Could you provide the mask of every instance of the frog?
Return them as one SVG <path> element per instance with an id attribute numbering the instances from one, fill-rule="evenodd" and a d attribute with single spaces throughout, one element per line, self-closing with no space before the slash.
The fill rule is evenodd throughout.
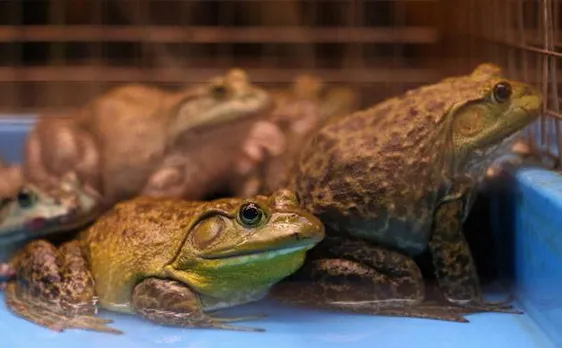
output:
<path id="1" fill-rule="evenodd" d="M 10 262 L 16 274 L 8 283 L 5 292 L 5 304 L 14 314 L 44 327 L 57 331 L 69 329 L 84 329 L 117 334 L 124 332 L 108 326 L 112 321 L 95 316 L 99 308 L 115 312 L 135 315 L 157 324 L 180 327 L 264 331 L 259 328 L 250 328 L 230 324 L 247 318 L 230 318 L 217 315 L 218 311 L 264 298 L 272 286 L 301 267 L 308 251 L 324 238 L 324 227 L 318 218 L 301 208 L 294 192 L 282 188 L 269 196 L 258 195 L 252 198 L 225 197 L 202 201 L 193 201 L 172 197 L 139 196 L 116 204 L 73 240 L 64 243 L 57 247 L 44 240 L 35 240 L 26 245 Z"/>
<path id="2" fill-rule="evenodd" d="M 90 191 L 83 187 L 75 174 L 69 174 L 60 179 L 58 188 L 46 191 L 32 184 L 27 184 L 21 187 L 17 193 L 10 197 L 0 199 L 0 261 L 5 262 L 19 248 L 32 239 L 49 237 L 75 231 L 88 225 L 101 213 L 100 198 L 95 191 Z M 9 276 L 12 272 L 5 264 L 0 271 L 0 279 Z"/>
<path id="3" fill-rule="evenodd" d="M 233 161 L 243 149 L 242 144 L 246 139 L 251 127 L 273 104 L 268 92 L 252 83 L 247 73 L 239 68 L 232 68 L 222 76 L 217 76 L 205 82 L 177 91 L 169 91 L 152 86 L 135 83 L 116 87 L 95 98 L 71 114 L 58 117 L 41 117 L 27 137 L 24 151 L 25 159 L 21 169 L 23 180 L 38 186 L 49 187 L 57 186 L 60 178 L 68 173 L 75 173 L 85 186 L 98 192 L 108 207 L 120 201 L 139 195 L 171 196 L 197 200 L 203 198 L 225 180 L 234 166 Z"/>
<path id="4" fill-rule="evenodd" d="M 349 86 L 339 85 L 328 88 L 323 80 L 313 74 L 301 74 L 296 77 L 288 90 L 271 91 L 275 101 L 275 106 L 267 118 L 255 123 L 245 145 L 246 150 L 241 154 L 242 158 L 239 162 L 239 189 L 235 191 L 236 195 L 246 197 L 258 194 L 271 194 L 274 188 L 287 177 L 289 159 L 294 157 L 312 132 L 327 120 L 345 115 L 356 109 L 357 103 L 357 96 Z"/>
<path id="5" fill-rule="evenodd" d="M 471 209 L 478 183 L 482 181 L 490 164 L 510 147 L 523 129 L 538 118 L 542 103 L 542 95 L 533 85 L 506 78 L 501 67 L 491 63 L 481 63 L 471 73 L 444 78 L 440 81 L 413 89 L 368 108 L 328 122 L 316 132 L 295 159 L 288 180 L 280 185 L 295 191 L 303 207 L 319 217 L 326 227 L 326 238 L 311 254 L 305 266 L 291 278 L 302 283 L 302 291 L 284 292 L 285 299 L 300 303 L 314 303 L 320 306 L 363 312 L 401 314 L 411 309 L 411 316 L 425 316 L 429 313 L 415 307 L 424 305 L 426 283 L 416 259 L 427 252 L 431 255 L 437 287 L 445 304 L 456 308 L 452 320 L 463 321 L 462 311 L 476 311 L 520 313 L 505 301 L 489 302 L 484 299 L 471 251 L 463 233 L 462 225 Z M 318 285 L 318 292 L 312 291 L 305 281 Z M 353 283 L 364 289 L 353 292 Z M 439 319 L 446 317 L 441 313 L 432 317 Z"/>

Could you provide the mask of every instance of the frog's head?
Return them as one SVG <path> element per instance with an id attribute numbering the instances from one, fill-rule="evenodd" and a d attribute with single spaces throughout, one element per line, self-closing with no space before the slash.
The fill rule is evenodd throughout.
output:
<path id="1" fill-rule="evenodd" d="M 324 227 L 320 220 L 300 207 L 294 193 L 287 190 L 279 190 L 269 197 L 259 196 L 252 199 L 224 199 L 211 202 L 214 206 L 205 208 L 206 213 L 194 224 L 183 246 L 172 264 L 167 266 L 167 273 L 172 277 L 187 284 L 202 294 L 213 298 L 226 299 L 236 293 L 240 294 L 244 293 L 265 294 L 271 286 L 293 273 L 304 263 L 306 253 L 324 238 Z"/>
<path id="2" fill-rule="evenodd" d="M 452 83 L 448 86 L 456 104 L 450 109 L 446 119 L 450 121 L 453 150 L 456 165 L 470 163 L 474 159 L 491 159 L 495 150 L 511 140 L 515 134 L 537 119 L 542 103 L 541 93 L 531 85 L 522 82 L 504 78 L 500 68 L 491 64 L 481 64 L 471 74 L 462 78 L 453 78 L 446 80 Z"/>
<path id="3" fill-rule="evenodd" d="M 231 69 L 223 76 L 215 77 L 208 82 L 196 88 L 190 89 L 172 107 L 171 112 L 174 116 L 169 126 L 170 141 L 174 141 L 187 133 L 204 133 L 219 128 L 226 128 L 231 130 L 234 125 L 240 125 L 242 129 L 247 128 L 249 133 L 249 125 L 262 115 L 273 106 L 273 100 L 267 91 L 258 87 L 251 82 L 246 72 L 240 69 Z"/>
<path id="4" fill-rule="evenodd" d="M 91 214 L 97 209 L 100 198 L 94 193 L 83 189 L 78 179 L 73 175 L 68 175 L 61 180 L 58 188 L 46 191 L 30 184 L 24 184 L 15 197 L 5 198 L 0 201 L 0 241 L 5 242 L 15 242 L 43 236 L 56 232 L 62 232 L 79 227 L 92 219 Z"/>

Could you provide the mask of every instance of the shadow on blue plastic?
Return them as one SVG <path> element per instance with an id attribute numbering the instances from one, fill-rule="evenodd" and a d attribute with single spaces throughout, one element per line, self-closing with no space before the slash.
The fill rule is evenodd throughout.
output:
<path id="1" fill-rule="evenodd" d="M 13 316 L 0 303 L 0 331 L 2 335 L 2 346 L 13 348 L 26 348 L 36 344 L 43 348 L 69 348 L 78 345 L 82 348 L 117 347 L 123 348 L 174 347 L 182 348 L 191 347 L 211 348 L 232 347 L 306 347 L 310 348 L 321 347 L 429 347 L 433 348 L 470 347 L 508 347 L 512 348 L 553 347 L 533 321 L 526 316 L 495 314 L 480 314 L 469 316 L 471 323 L 466 324 L 417 319 L 378 317 L 296 309 L 265 302 L 244 306 L 244 314 L 266 313 L 269 317 L 253 322 L 238 323 L 242 325 L 265 328 L 266 332 L 254 333 L 223 331 L 204 329 L 188 329 L 168 327 L 153 324 L 136 317 L 102 312 L 103 317 L 116 320 L 110 325 L 126 332 L 119 336 L 75 330 L 58 333 L 37 326 Z"/>
<path id="2" fill-rule="evenodd" d="M 505 186 L 511 188 L 505 194 L 496 196 L 495 208 L 497 221 L 495 231 L 496 237 L 502 239 L 511 246 L 503 257 L 515 282 L 515 288 L 519 300 L 524 306 L 526 311 L 549 336 L 558 347 L 562 346 L 562 297 L 560 293 L 562 286 L 562 176 L 556 173 L 538 169 L 521 170 Z"/>
<path id="3" fill-rule="evenodd" d="M 555 226 L 562 226 L 562 178 L 542 172 L 528 171 L 520 174 L 505 194 L 499 196 L 498 201 L 514 195 L 517 200 L 501 206 L 493 205 L 495 213 L 500 212 L 506 216 L 515 216 L 509 221 L 496 221 L 497 230 L 493 234 L 513 241 L 513 248 L 502 256 L 510 255 L 515 258 L 506 263 L 517 278 L 518 297 L 529 315 L 479 314 L 467 316 L 471 322 L 467 324 L 418 319 L 380 317 L 298 309 L 265 301 L 234 310 L 233 313 L 257 314 L 266 313 L 268 317 L 252 322 L 238 323 L 242 325 L 265 328 L 266 333 L 252 333 L 199 329 L 172 328 L 153 324 L 133 316 L 114 314 L 102 310 L 100 316 L 116 320 L 112 326 L 126 332 L 120 336 L 76 330 L 57 333 L 30 323 L 11 314 L 6 308 L 0 294 L 0 347 L 21 348 L 35 346 L 45 348 L 70 348 L 78 345 L 83 348 L 116 347 L 124 348 L 175 347 L 213 348 L 217 347 L 385 347 L 432 347 L 509 347 L 513 348 L 544 347 L 558 347 L 562 345 L 556 329 L 562 327 L 562 297 L 553 290 L 561 290 L 562 243 Z M 25 136 L 33 123 L 33 118 L 22 120 L 0 118 L 0 156 L 11 162 L 20 162 Z M 549 340 L 541 328 L 550 334 Z"/>

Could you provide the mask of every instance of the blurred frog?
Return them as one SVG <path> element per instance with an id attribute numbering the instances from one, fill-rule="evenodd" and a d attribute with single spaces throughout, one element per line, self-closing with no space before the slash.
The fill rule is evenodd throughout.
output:
<path id="1" fill-rule="evenodd" d="M 101 198 L 95 192 L 86 190 L 74 174 L 67 174 L 59 182 L 59 186 L 48 191 L 43 190 L 31 184 L 23 185 L 16 195 L 0 199 L 0 261 L 5 261 L 20 247 L 32 239 L 48 237 L 76 230 L 89 224 L 101 213 L 99 203 Z M 0 273 L 0 277 L 10 274 L 10 270 L 5 267 Z"/>
<path id="2" fill-rule="evenodd" d="M 273 187 L 279 187 L 281 182 L 287 180 L 290 159 L 294 158 L 312 132 L 329 119 L 340 117 L 349 114 L 357 108 L 357 97 L 353 90 L 346 86 L 338 86 L 328 87 L 322 80 L 315 76 L 307 74 L 296 76 L 290 89 L 271 92 L 274 97 L 275 105 L 273 110 L 266 119 L 256 122 L 244 146 L 246 150 L 242 153 L 243 158 L 239 162 L 240 183 L 236 195 L 246 197 L 258 194 L 269 194 L 274 191 Z"/>
<path id="3" fill-rule="evenodd" d="M 468 75 L 449 77 L 437 83 L 416 88 L 365 110 L 332 120 L 319 129 L 299 154 L 286 186 L 296 192 L 304 208 L 321 218 L 327 229 L 327 237 L 314 251 L 296 279 L 310 279 L 320 285 L 316 293 L 303 286 L 287 295 L 297 301 L 359 311 L 381 313 L 381 308 L 390 306 L 404 308 L 418 304 L 425 298 L 424 279 L 414 259 L 429 249 L 438 285 L 447 303 L 468 310 L 510 312 L 505 303 L 488 303 L 483 299 L 478 276 L 469 247 L 463 234 L 462 226 L 472 206 L 477 185 L 483 179 L 490 164 L 510 147 L 522 129 L 538 118 L 542 101 L 541 93 L 531 85 L 504 77 L 500 67 L 483 63 Z M 363 284 L 365 291 L 353 291 L 353 282 Z M 404 309 L 386 311 L 404 315 Z M 415 316 L 427 313 L 409 313 Z M 457 315 L 456 320 L 465 321 Z"/>
<path id="4" fill-rule="evenodd" d="M 113 333 L 122 333 L 106 325 L 112 322 L 95 316 L 99 307 L 113 311 L 135 314 L 160 324 L 176 326 L 256 331 L 263 330 L 230 325 L 229 323 L 251 318 L 223 318 L 212 313 L 217 310 L 262 299 L 267 293 L 270 287 L 302 266 L 306 253 L 324 238 L 324 227 L 316 217 L 299 207 L 295 194 L 287 190 L 279 190 L 269 197 L 259 196 L 252 198 L 225 198 L 208 201 L 186 201 L 173 198 L 153 197 L 141 197 L 118 203 L 78 237 L 57 247 L 43 240 L 33 241 L 11 260 L 11 265 L 16 275 L 7 285 L 5 298 L 8 309 L 21 317 L 56 331 L 72 328 L 76 328 Z"/>
<path id="5" fill-rule="evenodd" d="M 201 199 L 210 191 L 219 190 L 234 169 L 234 162 L 241 151 L 253 124 L 272 106 L 271 98 L 267 92 L 253 85 L 245 72 L 239 69 L 231 69 L 225 75 L 176 93 L 138 84 L 127 85 L 113 89 L 87 104 L 70 117 L 44 117 L 39 120 L 27 139 L 24 164 L 22 169 L 23 181 L 42 187 L 57 187 L 59 179 L 68 173 L 75 173 L 84 184 L 100 194 L 108 206 L 140 194 L 156 196 L 182 197 L 188 199 Z"/>
<path id="6" fill-rule="evenodd" d="M 22 184 L 22 179 L 21 170 L 20 166 L 12 164 L 7 164 L 0 157 L 0 199 L 10 197 L 16 195 Z"/>

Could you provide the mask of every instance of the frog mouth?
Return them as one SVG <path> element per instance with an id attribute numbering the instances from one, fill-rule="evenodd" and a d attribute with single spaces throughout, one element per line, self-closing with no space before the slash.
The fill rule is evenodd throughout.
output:
<path id="1" fill-rule="evenodd" d="M 243 251 L 224 253 L 225 252 L 220 252 L 213 255 L 208 255 L 202 256 L 203 259 L 210 260 L 241 260 L 245 261 L 254 259 L 258 259 L 265 260 L 274 258 L 279 256 L 286 255 L 300 251 L 307 250 L 311 249 L 316 244 L 312 241 L 300 244 L 289 247 L 284 247 L 261 250 L 251 251 Z"/>

